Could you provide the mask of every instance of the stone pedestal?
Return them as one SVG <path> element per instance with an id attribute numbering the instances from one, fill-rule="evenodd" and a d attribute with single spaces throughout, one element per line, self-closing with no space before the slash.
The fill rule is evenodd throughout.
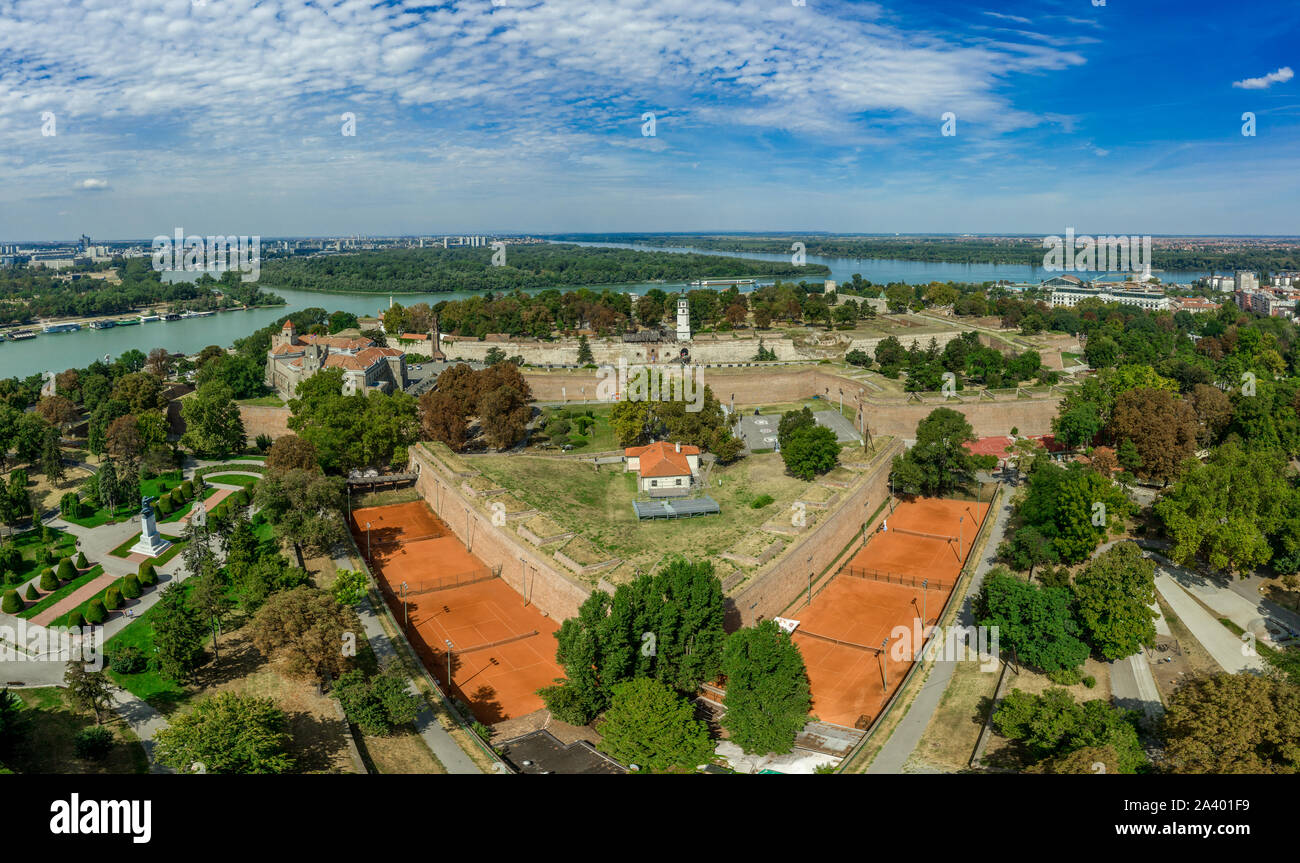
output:
<path id="1" fill-rule="evenodd" d="M 152 498 L 146 498 L 142 500 L 141 521 L 142 530 L 140 538 L 131 548 L 131 553 L 138 553 L 150 557 L 157 557 L 170 547 L 171 543 L 160 535 L 157 529 L 153 511 L 150 505 Z"/>

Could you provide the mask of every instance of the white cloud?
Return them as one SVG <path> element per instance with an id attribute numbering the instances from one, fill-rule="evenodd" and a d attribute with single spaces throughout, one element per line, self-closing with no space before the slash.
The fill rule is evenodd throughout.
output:
<path id="1" fill-rule="evenodd" d="M 80 181 L 76 186 L 76 189 L 90 191 L 101 191 L 109 189 L 109 182 L 101 178 L 87 178 Z"/>
<path id="2" fill-rule="evenodd" d="M 1288 66 L 1284 66 L 1262 77 L 1248 78 L 1233 83 L 1232 87 L 1251 90 L 1262 89 L 1267 89 L 1275 83 L 1284 83 L 1291 80 L 1294 76 L 1293 70 Z"/>

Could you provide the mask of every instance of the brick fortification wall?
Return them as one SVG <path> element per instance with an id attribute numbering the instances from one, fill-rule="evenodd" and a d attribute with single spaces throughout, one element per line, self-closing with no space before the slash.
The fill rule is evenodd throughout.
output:
<path id="1" fill-rule="evenodd" d="M 842 393 L 845 404 L 856 405 L 860 396 L 866 405 L 868 429 L 874 434 L 889 434 L 909 439 L 914 436 L 917 423 L 937 407 L 946 405 L 940 401 L 920 403 L 875 394 L 860 382 L 840 375 L 826 367 L 811 366 L 781 367 L 754 367 L 745 368 L 703 368 L 702 380 L 722 403 L 729 403 L 734 395 L 736 407 L 796 401 L 818 395 L 837 405 Z M 1056 414 L 1060 398 L 1056 395 L 1023 399 L 1010 395 L 993 399 L 968 397 L 948 402 L 947 406 L 964 414 L 978 436 L 1006 434 L 1015 426 L 1022 435 L 1051 433 L 1051 420 Z M 526 376 L 536 400 L 546 402 L 594 400 L 600 378 L 596 371 L 550 372 L 525 371 Z"/>
<path id="2" fill-rule="evenodd" d="M 888 497 L 890 472 L 893 458 L 903 452 L 903 445 L 896 439 L 868 473 L 833 512 L 777 560 L 764 569 L 755 581 L 727 600 L 727 629 L 731 630 L 777 616 L 809 588 L 810 578 L 817 579 L 849 543 L 861 536 L 863 523 Z"/>
<path id="3" fill-rule="evenodd" d="M 495 528 L 461 490 L 460 480 L 440 461 L 418 445 L 411 449 L 411 464 L 419 474 L 416 487 L 430 506 L 474 555 L 491 567 L 500 569 L 501 576 L 509 586 L 537 608 L 559 622 L 577 615 L 579 607 L 592 589 L 561 573 L 552 561 L 513 535 L 508 528 Z"/>
<path id="4" fill-rule="evenodd" d="M 279 407 L 247 405 L 240 405 L 239 410 L 244 426 L 246 438 L 251 442 L 263 433 L 275 439 L 292 433 L 286 424 L 292 414 L 287 406 Z"/>

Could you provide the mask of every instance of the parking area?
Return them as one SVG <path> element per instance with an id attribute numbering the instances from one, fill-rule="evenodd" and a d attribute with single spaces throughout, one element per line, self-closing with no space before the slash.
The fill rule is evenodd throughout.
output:
<path id="1" fill-rule="evenodd" d="M 758 415 L 742 414 L 737 427 L 737 433 L 744 441 L 748 452 L 776 449 L 780 415 L 774 414 Z M 860 443 L 861 439 L 851 421 L 834 410 L 814 411 L 813 416 L 818 425 L 828 428 L 836 434 L 836 439 L 841 443 Z"/>

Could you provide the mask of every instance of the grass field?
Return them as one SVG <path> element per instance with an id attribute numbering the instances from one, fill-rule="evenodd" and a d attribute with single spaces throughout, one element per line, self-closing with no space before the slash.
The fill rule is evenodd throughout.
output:
<path id="1" fill-rule="evenodd" d="M 68 709 L 62 698 L 62 688 L 13 689 L 25 706 L 23 713 L 30 719 L 30 734 L 5 757 L 5 765 L 17 773 L 68 774 L 131 774 L 148 772 L 147 758 L 138 738 L 111 710 L 105 715 L 105 725 L 114 732 L 115 742 L 104 761 L 90 761 L 77 758 L 74 753 L 74 742 L 78 732 L 94 723 L 94 716 L 74 713 Z"/>
<path id="2" fill-rule="evenodd" d="M 47 546 L 41 537 L 40 529 L 33 529 L 18 535 L 9 540 L 19 551 L 22 557 L 22 565 L 17 574 L 25 581 L 49 564 L 42 562 L 40 556 Z M 76 539 L 72 534 L 54 530 L 55 537 L 50 547 L 54 548 L 57 558 L 76 556 Z"/>
<path id="3" fill-rule="evenodd" d="M 990 673 L 981 672 L 979 660 L 969 660 L 955 663 L 953 674 L 938 706 L 912 756 L 920 764 L 947 772 L 957 772 L 968 769 L 969 762 L 989 712 L 1001 669 Z"/>
<path id="4" fill-rule="evenodd" d="M 177 522 L 191 511 L 193 508 L 195 501 L 192 499 L 166 517 L 158 520 L 158 524 Z M 209 487 L 205 487 L 203 495 L 204 500 L 208 499 L 218 491 L 216 488 Z"/>
<path id="5" fill-rule="evenodd" d="M 159 534 L 163 539 L 171 541 L 173 545 L 157 559 L 153 560 L 156 566 L 170 560 L 179 549 L 179 543 L 180 537 L 163 533 L 159 530 Z M 111 551 L 110 555 L 121 558 L 126 558 L 130 556 L 130 550 L 140 538 L 141 534 L 137 532 L 133 536 Z"/>
<path id="6" fill-rule="evenodd" d="M 158 709 L 171 708 L 184 698 L 185 690 L 181 685 L 152 670 L 147 670 L 137 674 L 125 675 L 110 669 L 106 672 L 115 683 Z M 125 646 L 136 646 L 148 657 L 154 656 L 154 632 L 151 618 L 155 605 L 129 624 L 108 641 L 105 647 L 109 655 Z M 188 584 L 182 581 L 182 589 L 188 589 Z"/>
<path id="7" fill-rule="evenodd" d="M 473 460 L 483 473 L 566 530 L 576 532 L 624 562 L 616 569 L 601 574 L 615 583 L 633 578 L 638 567 L 647 572 L 670 551 L 693 557 L 715 557 L 757 529 L 776 512 L 788 507 L 813 484 L 786 475 L 779 454 L 749 456 L 731 465 L 713 467 L 708 492 L 720 504 L 722 515 L 680 520 L 637 521 L 631 505 L 636 496 L 635 474 L 624 471 L 621 465 L 602 465 L 596 471 L 590 463 L 567 462 L 554 459 L 519 456 L 486 456 Z M 754 510 L 749 504 L 761 494 L 771 495 L 776 503 Z"/>
<path id="8" fill-rule="evenodd" d="M 273 395 L 237 400 L 235 404 L 251 406 L 260 406 L 281 407 L 286 404 L 280 397 Z"/>
<path id="9" fill-rule="evenodd" d="M 609 418 L 612 405 L 577 405 L 566 408 L 553 407 L 543 409 L 545 417 L 540 425 L 544 426 L 546 421 L 555 416 L 564 416 L 568 418 L 572 427 L 566 438 L 573 451 L 586 452 L 603 452 L 620 448 L 609 423 Z M 595 422 L 588 427 L 585 435 L 578 433 L 575 417 L 589 415 Z M 548 438 L 540 432 L 533 440 L 537 442 L 546 442 Z"/>
<path id="10" fill-rule="evenodd" d="M 259 481 L 259 477 L 255 476 L 240 474 L 217 474 L 204 477 L 205 482 L 212 483 L 218 483 L 228 485 L 237 485 L 243 487 L 254 485 Z"/>
<path id="11" fill-rule="evenodd" d="M 138 513 L 140 508 L 138 501 L 126 501 L 111 511 L 103 507 L 84 517 L 63 517 L 68 521 L 89 528 L 97 527 L 110 522 L 122 521 Z M 174 471 L 162 476 L 140 481 L 140 491 L 142 496 L 157 497 L 177 487 L 182 482 L 183 476 L 180 471 Z"/>

